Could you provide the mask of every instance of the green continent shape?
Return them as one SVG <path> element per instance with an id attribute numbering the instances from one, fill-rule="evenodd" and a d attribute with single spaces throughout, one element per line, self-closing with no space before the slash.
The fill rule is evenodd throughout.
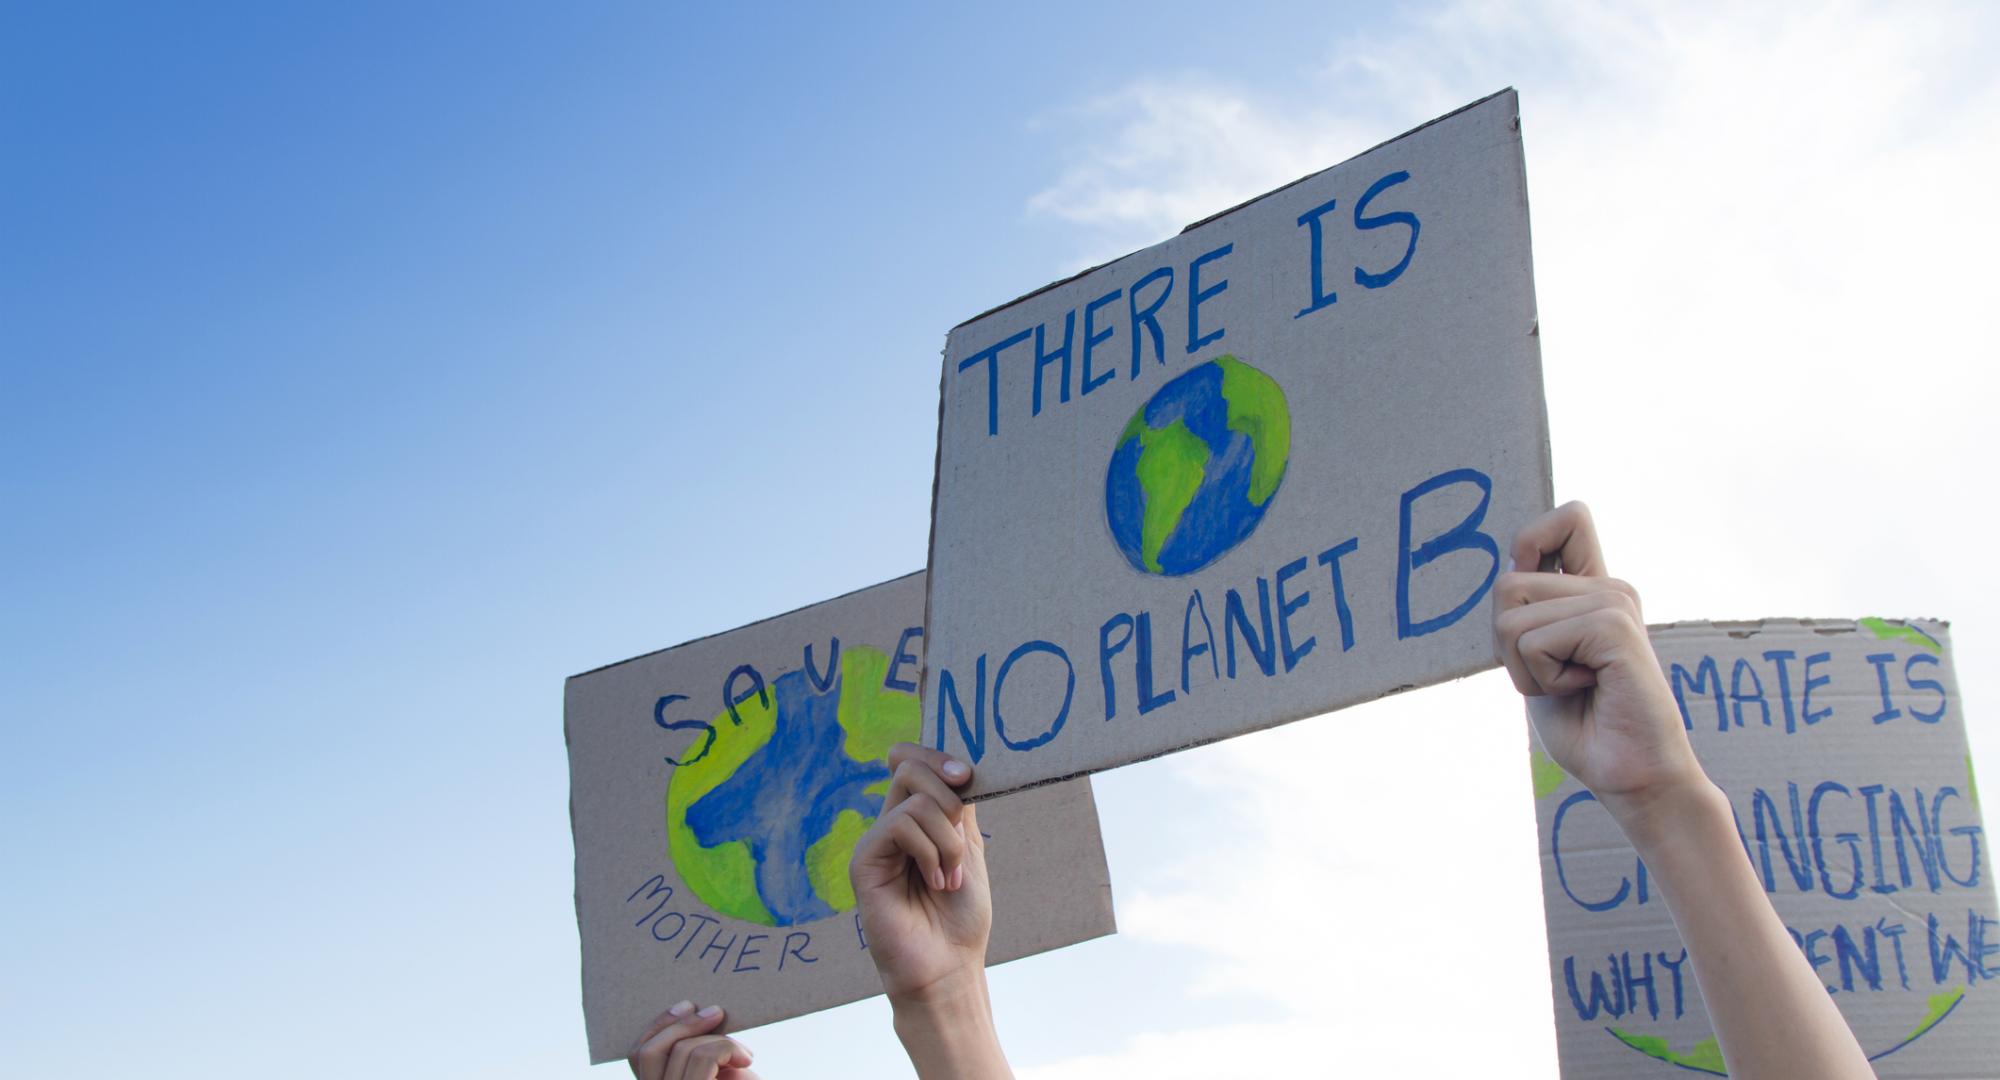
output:
<path id="1" fill-rule="evenodd" d="M 855 846 L 873 821 L 851 810 L 843 810 L 838 816 L 828 834 L 810 846 L 805 856 L 809 880 L 816 895 L 837 911 L 848 911 L 857 904 L 848 870 Z"/>
<path id="2" fill-rule="evenodd" d="M 1145 409 L 1143 405 L 1132 417 L 1122 432 L 1114 450 L 1122 448 L 1124 444 L 1141 435 L 1147 428 L 1144 417 Z"/>
<path id="3" fill-rule="evenodd" d="M 776 922 L 756 890 L 754 860 L 745 841 L 730 841 L 712 848 L 702 847 L 685 821 L 688 808 L 731 775 L 774 735 L 775 729 L 775 699 L 768 687 L 763 697 L 752 696 L 736 707 L 742 723 L 737 726 L 726 709 L 712 721 L 717 736 L 708 753 L 694 762 L 676 767 L 669 781 L 665 798 L 670 858 L 686 886 L 716 912 L 767 926 Z"/>
<path id="4" fill-rule="evenodd" d="M 858 761 L 885 760 L 894 744 L 921 740 L 922 712 L 916 695 L 886 687 L 891 658 L 883 651 L 867 646 L 850 646 L 842 652 L 840 696 L 836 716 L 845 734 L 843 748 L 848 756 Z M 857 842 L 875 820 L 850 810 L 841 811 L 828 833 L 810 846 L 805 856 L 808 878 L 816 895 L 837 911 L 848 911 L 857 904 L 847 870 Z M 864 788 L 865 792 L 885 796 L 890 782 L 886 779 Z"/>
<path id="5" fill-rule="evenodd" d="M 1941 1021 L 1946 1013 L 1964 996 L 1965 987 L 1958 987 L 1949 991 L 1928 997 L 1928 1011 L 1911 1033 L 1902 1041 L 1906 1043 L 1917 1038 Z"/>
<path id="6" fill-rule="evenodd" d="M 1231 355 L 1222 355 L 1214 361 L 1222 372 L 1221 393 L 1227 405 L 1227 426 L 1251 439 L 1253 453 L 1249 497 L 1254 504 L 1262 506 L 1274 493 L 1286 470 L 1291 430 L 1289 411 L 1282 389 L 1268 375 Z"/>
<path id="7" fill-rule="evenodd" d="M 1975 810 L 1980 809 L 1980 802 L 1972 758 L 1969 753 L 1965 758 L 1968 777 L 1969 798 Z"/>
<path id="8" fill-rule="evenodd" d="M 1531 769 L 1534 797 L 1539 800 L 1556 792 L 1567 777 L 1562 767 L 1540 749 L 1531 749 Z"/>
<path id="9" fill-rule="evenodd" d="M 1914 626 L 1893 624 L 1886 620 L 1874 617 L 1866 617 L 1859 620 L 1860 624 L 1880 640 L 1891 641 L 1904 641 L 1933 654 L 1940 652 L 1940 644 L 1937 640 Z"/>
<path id="10" fill-rule="evenodd" d="M 1208 446 L 1181 421 L 1177 419 L 1164 428 L 1143 427 L 1140 432 L 1141 449 L 1135 471 L 1144 495 L 1141 542 L 1142 556 L 1146 568 L 1155 573 L 1164 573 L 1157 557 L 1202 483 L 1209 454 Z"/>
<path id="11" fill-rule="evenodd" d="M 848 756 L 858 761 L 885 760 L 891 747 L 898 743 L 920 741 L 922 734 L 921 707 L 916 694 L 892 689 L 885 685 L 891 660 L 883 651 L 865 645 L 844 647 L 841 660 L 841 687 L 837 711 L 838 721 L 845 733 L 844 748 Z M 879 788 L 886 793 L 886 781 Z"/>
<path id="12" fill-rule="evenodd" d="M 1613 1028 L 1610 1033 L 1629 1046 L 1651 1057 L 1692 1070 L 1720 1076 L 1728 1076 L 1718 1042 L 1713 1038 L 1702 1040 L 1685 1053 L 1673 1051 L 1667 1039 L 1657 1036 L 1624 1032 Z"/>

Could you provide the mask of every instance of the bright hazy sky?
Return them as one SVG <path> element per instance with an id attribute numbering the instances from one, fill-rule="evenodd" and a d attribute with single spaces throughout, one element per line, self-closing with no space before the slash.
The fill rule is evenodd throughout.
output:
<path id="1" fill-rule="evenodd" d="M 1949 617 L 1978 767 L 2000 777 L 2000 587 L 1993 572 L 1994 251 L 2000 250 L 2000 20 L 1990 5 L 1605 5 L 1551 2 L 1383 5 L 1153 3 L 1116 14 L 1028 4 L 983 14 L 591 5 L 54 5 L 12 12 L 0 41 L 0 471 L 5 490 L 0 676 L 0 1071 L 10 1076 L 609 1077 L 584 1065 L 560 706 L 563 677 L 919 568 L 923 564 L 943 333 L 967 316 L 1357 151 L 1506 84 L 1521 90 L 1557 496 L 1594 502 L 1616 571 L 1641 585 L 1651 619 L 1883 614 Z M 1023 1076 L 1448 1075 L 1551 1077 L 1556 1068 L 1523 721 L 1506 680 L 1491 674 L 1099 777 L 1122 934 L 995 972 L 1003 1031 Z M 905 1074 L 879 1001 L 751 1033 L 769 1079 Z"/>

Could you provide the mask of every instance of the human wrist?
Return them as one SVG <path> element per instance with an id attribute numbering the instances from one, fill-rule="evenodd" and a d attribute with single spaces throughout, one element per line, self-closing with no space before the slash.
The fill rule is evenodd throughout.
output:
<path id="1" fill-rule="evenodd" d="M 1648 858 L 1681 841 L 1703 842 L 1717 825 L 1733 828 L 1730 805 L 1725 794 L 1696 765 L 1679 778 L 1630 792 L 1601 794 L 1597 796 L 1642 858 Z"/>
<path id="2" fill-rule="evenodd" d="M 947 1077 L 971 1080 L 998 1080 L 1012 1076 L 999 1042 L 983 968 L 975 967 L 926 985 L 889 994 L 895 1029 L 921 1078 Z"/>

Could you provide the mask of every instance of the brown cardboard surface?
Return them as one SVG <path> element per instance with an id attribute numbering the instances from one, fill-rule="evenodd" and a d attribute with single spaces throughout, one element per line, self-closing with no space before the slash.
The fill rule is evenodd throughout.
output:
<path id="1" fill-rule="evenodd" d="M 1677 695 L 1703 768 L 1730 797 L 1745 848 L 1774 905 L 1849 1021 L 1881 1077 L 2000 1078 L 2000 917 L 1944 622 L 1769 619 L 1742 623 L 1685 623 L 1651 628 L 1651 638 Z M 1683 1075 L 1720 1070 L 1711 1025 L 1669 914 L 1616 826 L 1587 792 L 1535 749 L 1532 755 L 1561 1073 L 1567 1080 Z"/>
<path id="2" fill-rule="evenodd" d="M 648 1021 L 682 998 L 723 1005 L 735 1031 L 870 996 L 881 988 L 861 935 L 845 868 L 853 841 L 872 819 L 889 774 L 879 761 L 891 743 L 916 739 L 924 574 L 917 573 L 751 625 L 572 677 L 564 689 L 585 1019 L 592 1063 L 623 1058 Z M 997 800 L 981 808 L 996 910 L 988 962 L 999 963 L 1113 932 L 1109 881 L 1090 786 L 1076 781 Z"/>
<path id="3" fill-rule="evenodd" d="M 1479 612 L 1510 534 L 1551 502 L 1517 97 L 1507 90 L 1136 253 L 998 308 L 951 331 L 943 363 L 924 701 L 927 739 L 980 762 L 980 792 L 1004 791 L 1143 759 L 1491 667 L 1489 631 Z"/>

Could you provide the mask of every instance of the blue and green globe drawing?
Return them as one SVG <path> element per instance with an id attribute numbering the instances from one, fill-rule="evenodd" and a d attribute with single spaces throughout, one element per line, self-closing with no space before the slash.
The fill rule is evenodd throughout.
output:
<path id="1" fill-rule="evenodd" d="M 763 925 L 788 926 L 826 918 L 856 905 L 847 870 L 856 842 L 881 812 L 891 775 L 885 759 L 892 745 L 921 738 L 921 713 L 916 695 L 885 687 L 890 658 L 880 650 L 853 645 L 839 655 L 832 678 L 806 670 L 788 672 L 714 719 L 715 739 L 705 754 L 673 771 L 665 797 L 669 854 L 685 885 L 716 912 Z"/>
<path id="2" fill-rule="evenodd" d="M 1168 381 L 1132 416 L 1113 450 L 1106 477 L 1105 506 L 1109 528 L 1122 554 L 1135 569 L 1151 574 L 1182 575 L 1204 568 L 1251 534 L 1262 520 L 1286 473 L 1292 424 L 1283 390 L 1269 375 L 1231 355 L 1221 355 Z"/>

